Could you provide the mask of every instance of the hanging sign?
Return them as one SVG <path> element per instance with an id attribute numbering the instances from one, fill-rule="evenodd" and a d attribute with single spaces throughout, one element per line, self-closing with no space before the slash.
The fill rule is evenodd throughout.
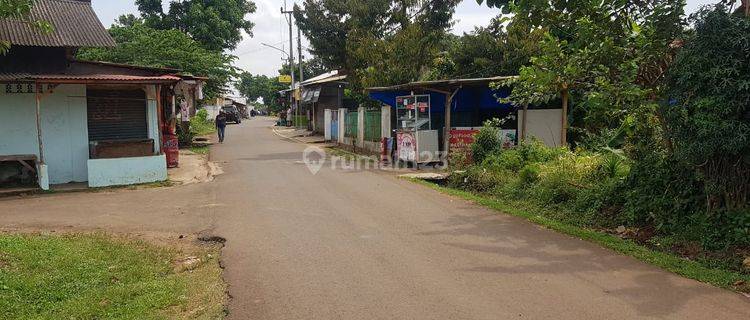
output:
<path id="1" fill-rule="evenodd" d="M 291 75 L 280 75 L 278 78 L 279 83 L 289 84 L 292 83 L 292 79 Z"/>

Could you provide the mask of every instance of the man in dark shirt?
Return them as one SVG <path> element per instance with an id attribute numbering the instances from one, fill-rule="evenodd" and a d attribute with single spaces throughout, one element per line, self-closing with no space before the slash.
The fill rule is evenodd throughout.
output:
<path id="1" fill-rule="evenodd" d="M 216 127 L 218 132 L 219 140 L 220 144 L 224 142 L 225 134 L 225 130 L 227 122 L 227 118 L 225 113 L 222 109 L 222 111 L 220 111 L 215 120 Z"/>

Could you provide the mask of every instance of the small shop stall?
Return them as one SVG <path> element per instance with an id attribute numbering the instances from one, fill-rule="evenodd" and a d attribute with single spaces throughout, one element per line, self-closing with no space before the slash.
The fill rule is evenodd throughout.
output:
<path id="1" fill-rule="evenodd" d="M 504 147 L 512 147 L 522 140 L 533 136 L 552 146 L 562 145 L 562 138 L 565 134 L 565 111 L 555 102 L 542 106 L 528 106 L 524 108 L 501 102 L 502 98 L 509 96 L 511 88 L 493 86 L 514 77 L 492 77 L 473 79 L 459 79 L 415 82 L 387 87 L 368 88 L 367 91 L 372 99 L 379 101 L 397 111 L 392 113 L 389 128 L 394 128 L 392 137 L 395 141 L 397 160 L 425 163 L 428 161 L 420 157 L 420 153 L 437 153 L 441 156 L 431 161 L 447 161 L 447 155 L 451 152 L 464 149 L 474 141 L 474 136 L 487 120 L 497 119 Z"/>
<path id="2" fill-rule="evenodd" d="M 397 127 L 396 131 L 397 151 L 397 160 L 405 162 L 414 163 L 418 166 L 424 164 L 440 161 L 439 150 L 439 137 L 438 130 L 432 129 L 431 104 L 430 95 L 409 95 L 396 97 L 396 117 Z"/>

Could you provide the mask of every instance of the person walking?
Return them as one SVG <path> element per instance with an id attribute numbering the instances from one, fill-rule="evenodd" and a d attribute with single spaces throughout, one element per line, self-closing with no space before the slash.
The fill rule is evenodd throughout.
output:
<path id="1" fill-rule="evenodd" d="M 227 118 L 225 113 L 222 109 L 215 119 L 215 123 L 217 130 L 219 139 L 219 143 L 223 143 L 225 139 L 225 131 L 227 123 Z"/>

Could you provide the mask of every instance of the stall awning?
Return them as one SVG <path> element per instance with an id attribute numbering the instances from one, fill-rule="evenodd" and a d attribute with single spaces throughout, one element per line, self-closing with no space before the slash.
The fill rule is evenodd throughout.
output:
<path id="1" fill-rule="evenodd" d="M 510 104 L 499 102 L 499 99 L 508 97 L 511 89 L 507 88 L 494 89 L 489 87 L 489 81 L 484 85 L 474 85 L 457 88 L 458 90 L 452 102 L 452 110 L 456 112 L 468 111 L 476 109 L 485 110 L 506 109 L 506 110 L 515 108 Z M 446 99 L 446 93 L 436 92 L 426 88 L 414 88 L 410 91 L 396 89 L 392 90 L 384 88 L 382 89 L 378 88 L 378 90 L 369 89 L 369 97 L 396 108 L 396 97 L 409 95 L 413 92 L 416 94 L 425 94 L 430 96 L 431 104 L 431 109 L 433 113 L 443 113 Z"/>
<path id="2" fill-rule="evenodd" d="M 315 87 L 307 88 L 303 88 L 302 96 L 302 100 L 300 100 L 304 103 L 314 103 L 318 102 L 321 92 L 322 88 L 321 86 L 317 86 Z"/>

